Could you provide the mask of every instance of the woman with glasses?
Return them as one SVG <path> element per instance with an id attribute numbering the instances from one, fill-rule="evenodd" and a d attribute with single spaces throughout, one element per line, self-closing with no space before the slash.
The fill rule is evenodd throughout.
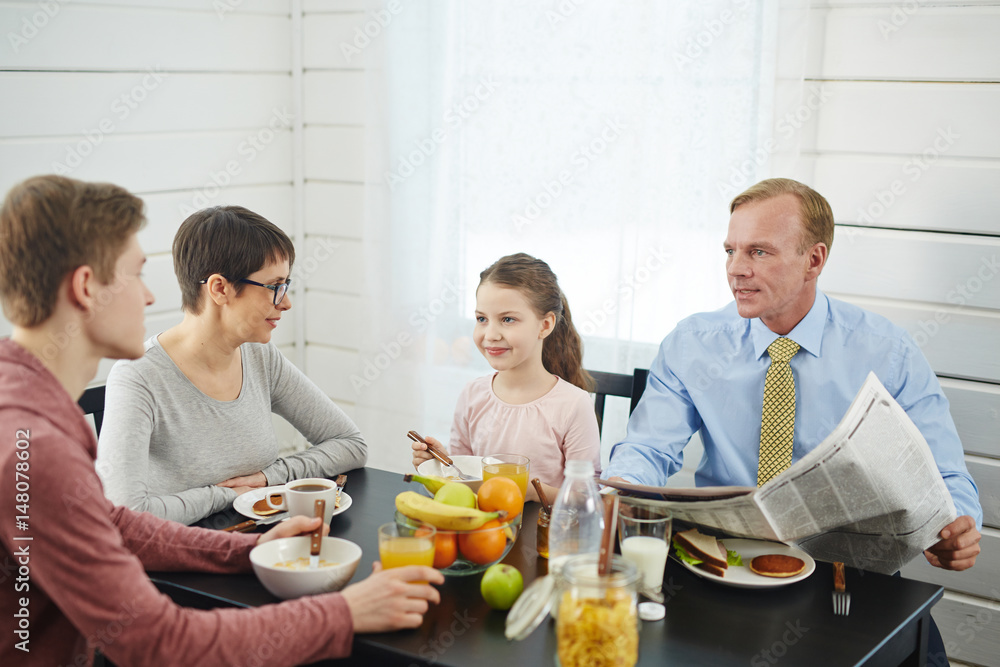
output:
<path id="1" fill-rule="evenodd" d="M 270 343 L 272 333 L 292 304 L 288 289 L 295 252 L 289 237 L 268 220 L 240 206 L 222 206 L 196 212 L 181 224 L 173 243 L 174 268 L 181 289 L 184 318 L 179 324 L 147 340 L 142 359 L 117 362 L 108 377 L 105 416 L 100 436 L 97 467 L 112 502 L 188 524 L 231 506 L 235 497 L 253 488 L 271 486 L 306 477 L 329 477 L 365 465 L 368 449 L 353 421 Z M 272 411 L 289 421 L 311 444 L 306 450 L 282 457 L 272 425 Z"/>

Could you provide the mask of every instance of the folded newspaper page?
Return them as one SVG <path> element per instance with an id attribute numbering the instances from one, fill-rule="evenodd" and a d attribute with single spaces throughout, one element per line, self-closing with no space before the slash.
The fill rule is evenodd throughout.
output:
<path id="1" fill-rule="evenodd" d="M 939 539 L 939 531 L 957 518 L 955 508 L 924 437 L 872 372 L 841 421 L 818 447 L 759 489 L 743 487 L 713 487 L 690 489 L 649 487 L 608 482 L 622 493 L 624 502 L 669 507 L 675 519 L 716 529 L 734 536 L 780 541 L 801 548 L 813 557 L 824 561 L 842 561 L 854 567 L 890 575 Z"/>

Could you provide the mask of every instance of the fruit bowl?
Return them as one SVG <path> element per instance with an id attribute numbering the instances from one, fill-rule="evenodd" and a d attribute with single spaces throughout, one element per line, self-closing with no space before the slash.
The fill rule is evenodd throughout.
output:
<path id="1" fill-rule="evenodd" d="M 437 529 L 437 546 L 435 566 L 445 575 L 460 576 L 479 574 L 495 563 L 499 562 L 509 553 L 517 539 L 521 524 L 522 514 L 498 526 L 471 530 L 451 530 Z M 403 515 L 397 510 L 395 514 L 396 524 L 410 528 L 417 528 L 421 523 Z"/>

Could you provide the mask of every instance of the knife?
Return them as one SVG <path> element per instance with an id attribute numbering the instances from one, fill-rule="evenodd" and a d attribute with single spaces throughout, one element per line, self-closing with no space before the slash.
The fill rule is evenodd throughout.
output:
<path id="1" fill-rule="evenodd" d="M 222 529 L 225 532 L 246 532 L 260 526 L 268 525 L 288 518 L 288 512 L 283 512 L 278 514 L 257 520 L 251 519 L 235 525 Z"/>

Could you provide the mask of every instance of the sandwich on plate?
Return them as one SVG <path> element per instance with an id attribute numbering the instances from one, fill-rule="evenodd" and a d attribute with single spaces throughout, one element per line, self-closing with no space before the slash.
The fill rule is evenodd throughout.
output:
<path id="1" fill-rule="evenodd" d="M 724 577 L 727 569 L 731 566 L 739 566 L 743 565 L 741 556 L 734 551 L 727 550 L 724 544 L 713 536 L 702 534 L 696 528 L 674 534 L 673 545 L 679 558 L 690 565 L 720 577 Z"/>

